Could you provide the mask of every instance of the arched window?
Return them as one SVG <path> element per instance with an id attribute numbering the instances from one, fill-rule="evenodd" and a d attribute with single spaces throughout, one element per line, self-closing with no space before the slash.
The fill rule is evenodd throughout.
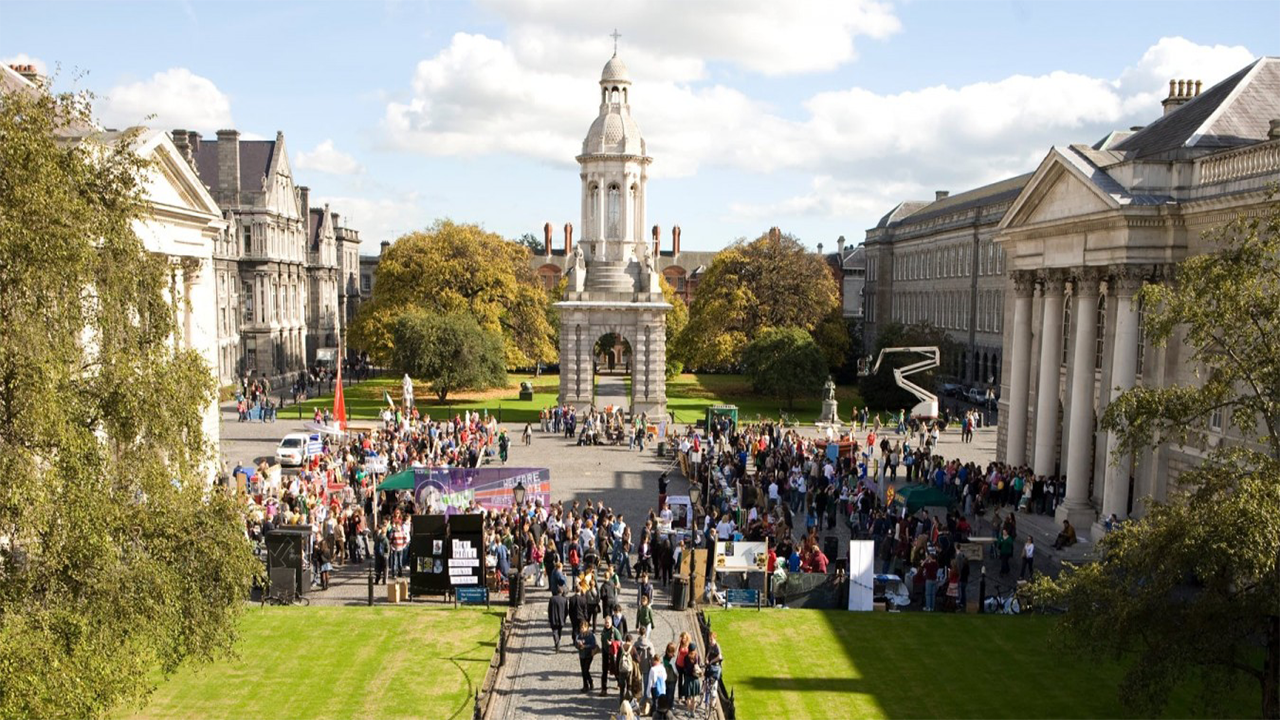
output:
<path id="1" fill-rule="evenodd" d="M 611 185 L 608 189 L 608 203 L 607 212 L 608 236 L 617 238 L 619 234 L 620 202 L 621 204 L 620 190 L 617 185 Z"/>
<path id="2" fill-rule="evenodd" d="M 598 216 L 599 194 L 599 190 L 598 185 L 593 183 L 589 189 L 588 212 L 588 218 L 593 220 Z"/>

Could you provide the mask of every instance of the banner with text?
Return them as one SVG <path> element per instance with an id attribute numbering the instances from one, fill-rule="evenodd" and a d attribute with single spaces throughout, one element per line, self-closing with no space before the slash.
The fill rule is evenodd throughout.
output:
<path id="1" fill-rule="evenodd" d="M 514 503 L 513 489 L 522 482 L 528 502 L 540 500 L 545 508 L 550 502 L 550 470 L 545 468 L 487 468 L 417 468 L 414 473 L 414 497 L 423 513 L 452 515 L 464 511 L 473 500 L 486 510 L 499 510 L 511 507 Z"/>

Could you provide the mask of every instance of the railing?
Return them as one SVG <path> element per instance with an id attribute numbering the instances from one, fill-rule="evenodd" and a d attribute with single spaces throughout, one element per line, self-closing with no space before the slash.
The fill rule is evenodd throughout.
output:
<path id="1" fill-rule="evenodd" d="M 1280 172 L 1280 139 L 1259 144 L 1233 151 L 1212 156 L 1202 161 L 1200 169 L 1200 185 L 1209 185 L 1263 174 Z"/>

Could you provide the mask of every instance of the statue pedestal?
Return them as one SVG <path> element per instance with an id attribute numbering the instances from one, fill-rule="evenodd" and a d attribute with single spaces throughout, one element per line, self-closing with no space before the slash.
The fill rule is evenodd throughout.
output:
<path id="1" fill-rule="evenodd" d="M 837 401 L 833 399 L 823 401 L 822 411 L 819 419 L 819 423 L 832 424 L 839 422 L 838 416 Z"/>

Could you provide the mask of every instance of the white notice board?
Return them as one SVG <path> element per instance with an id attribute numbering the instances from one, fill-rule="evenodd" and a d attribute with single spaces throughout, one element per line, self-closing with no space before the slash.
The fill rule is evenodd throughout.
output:
<path id="1" fill-rule="evenodd" d="M 848 611 L 873 611 L 873 594 L 874 541 L 862 540 L 851 540 L 849 551 L 849 590 Z"/>

